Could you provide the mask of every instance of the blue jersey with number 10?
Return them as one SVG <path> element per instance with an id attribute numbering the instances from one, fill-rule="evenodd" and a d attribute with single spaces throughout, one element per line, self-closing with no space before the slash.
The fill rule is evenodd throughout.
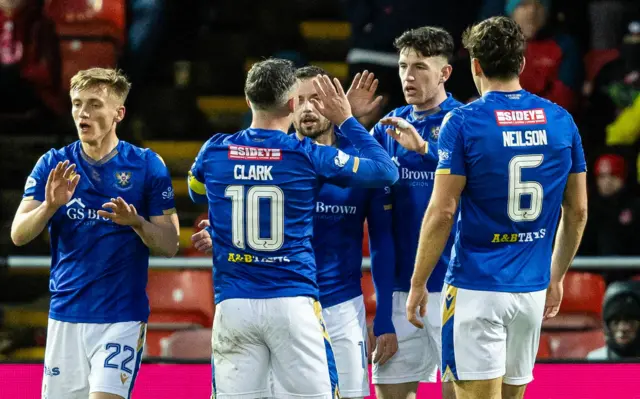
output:
<path id="1" fill-rule="evenodd" d="M 437 174 L 452 174 L 466 176 L 466 185 L 462 193 L 457 236 L 445 281 L 453 286 L 472 290 L 515 292 L 530 292 L 546 289 L 549 283 L 552 242 L 555 234 L 568 175 L 587 171 L 579 133 L 570 115 L 560 106 L 520 89 L 515 92 L 490 92 L 474 102 L 450 112 L 444 120 L 439 139 L 439 162 Z"/>
<path id="2" fill-rule="evenodd" d="M 189 180 L 190 196 L 197 202 L 208 202 L 213 246 L 214 283 L 216 303 L 233 298 L 248 298 L 253 299 L 302 296 L 318 299 L 317 271 L 312 246 L 314 208 L 319 188 L 324 181 L 344 186 L 352 183 L 379 187 L 393 183 L 398 178 L 394 165 L 381 147 L 353 117 L 342 123 L 341 130 L 353 132 L 348 136 L 364 158 L 349 155 L 333 147 L 317 145 L 306 138 L 302 140 L 279 131 L 250 128 L 232 135 L 215 135 L 204 144 L 191 170 Z"/>

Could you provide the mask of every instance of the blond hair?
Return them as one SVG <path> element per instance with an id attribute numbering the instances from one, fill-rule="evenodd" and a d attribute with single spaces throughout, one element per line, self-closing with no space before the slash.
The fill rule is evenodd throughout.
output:
<path id="1" fill-rule="evenodd" d="M 106 87 L 109 91 L 120 99 L 124 103 L 130 91 L 131 84 L 121 70 L 104 68 L 91 68 L 86 70 L 82 70 L 76 73 L 70 80 L 70 87 L 71 91 L 81 91 L 88 88 L 101 87 Z"/>

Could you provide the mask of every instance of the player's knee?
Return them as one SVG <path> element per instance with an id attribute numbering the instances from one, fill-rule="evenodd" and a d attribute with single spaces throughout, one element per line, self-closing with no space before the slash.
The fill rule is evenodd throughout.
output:
<path id="1" fill-rule="evenodd" d="M 523 399 L 525 391 L 527 384 L 521 385 L 516 385 L 502 384 L 502 399 Z"/>
<path id="2" fill-rule="evenodd" d="M 125 399 L 124 397 L 115 394 L 102 392 L 94 392 L 90 394 L 89 399 Z"/>
<path id="3" fill-rule="evenodd" d="M 418 382 L 408 382 L 410 383 L 390 384 L 375 384 L 376 396 L 379 399 L 415 399 L 418 386 Z"/>

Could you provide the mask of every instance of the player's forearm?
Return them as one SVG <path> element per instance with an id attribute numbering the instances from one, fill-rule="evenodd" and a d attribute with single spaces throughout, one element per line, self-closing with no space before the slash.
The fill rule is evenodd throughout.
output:
<path id="1" fill-rule="evenodd" d="M 444 210 L 437 209 L 433 206 L 429 206 L 423 220 L 420 234 L 415 266 L 411 281 L 411 285 L 415 287 L 424 287 L 435 267 L 445 247 L 451 231 L 454 221 L 455 214 Z"/>
<path id="2" fill-rule="evenodd" d="M 551 277 L 551 282 L 562 282 L 564 277 L 572 262 L 579 247 L 587 220 L 587 209 L 575 209 L 577 210 L 563 208 L 562 214 L 552 256 Z"/>
<path id="3" fill-rule="evenodd" d="M 16 246 L 23 246 L 35 239 L 44 229 L 57 210 L 57 209 L 43 202 L 36 208 L 28 212 L 16 215 L 11 226 L 11 239 Z"/>
<path id="4" fill-rule="evenodd" d="M 164 226 L 160 226 L 143 219 L 141 225 L 133 228 L 134 230 L 140 237 L 146 246 L 154 253 L 171 258 L 177 254 L 179 247 L 179 237 L 178 232 L 173 225 Z"/>

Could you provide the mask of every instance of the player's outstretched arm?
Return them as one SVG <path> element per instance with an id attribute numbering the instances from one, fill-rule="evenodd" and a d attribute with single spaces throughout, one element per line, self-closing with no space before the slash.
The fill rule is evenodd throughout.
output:
<path id="1" fill-rule="evenodd" d="M 397 168 L 383 148 L 352 115 L 349 102 L 338 80 L 334 79 L 333 84 L 327 76 L 319 76 L 314 79 L 313 83 L 319 99 L 311 99 L 318 111 L 333 123 L 345 134 L 360 153 L 361 157 L 344 157 L 335 161 L 339 166 L 352 173 L 347 177 L 352 184 L 368 187 L 380 187 L 392 185 L 398 178 Z M 337 184 L 344 180 L 346 175 L 336 176 Z M 326 176 L 331 180 L 333 180 L 330 176 Z"/>
<path id="2" fill-rule="evenodd" d="M 392 305 L 393 287 L 395 272 L 395 252 L 392 225 L 392 212 L 391 187 L 386 187 L 374 191 L 369 207 L 367 218 L 371 259 L 371 272 L 376 294 L 376 313 L 373 323 L 373 331 L 375 338 L 375 344 L 373 362 L 381 365 L 385 364 L 398 350 L 398 345 L 396 333 L 392 320 Z"/>
<path id="3" fill-rule="evenodd" d="M 14 218 L 11 229 L 11 236 L 13 243 L 17 246 L 21 246 L 30 242 L 39 235 L 59 208 L 69 202 L 72 198 L 81 176 L 75 173 L 75 164 L 70 165 L 68 160 L 57 164 L 55 168 L 50 171 L 46 182 L 39 178 L 33 176 L 29 177 L 26 191 L 37 195 L 26 197 L 21 203 Z M 36 200 L 37 196 L 42 199 L 43 195 L 44 201 Z"/>

